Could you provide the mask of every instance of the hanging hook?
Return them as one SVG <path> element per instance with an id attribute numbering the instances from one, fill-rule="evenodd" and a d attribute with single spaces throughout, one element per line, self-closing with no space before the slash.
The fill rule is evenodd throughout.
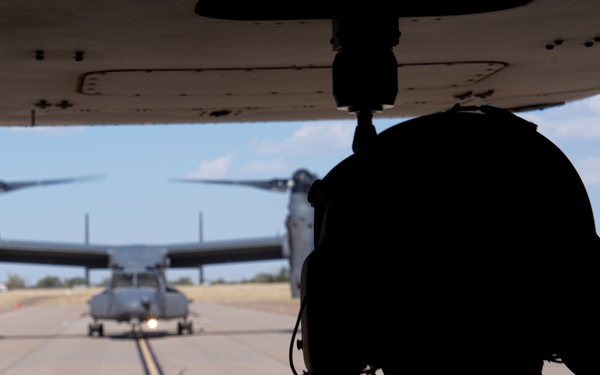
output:
<path id="1" fill-rule="evenodd" d="M 354 153 L 357 153 L 360 145 L 361 153 L 368 149 L 373 142 L 377 133 L 375 128 L 372 123 L 372 119 L 373 115 L 370 111 L 361 111 L 357 113 L 357 124 L 352 145 L 352 149 Z"/>

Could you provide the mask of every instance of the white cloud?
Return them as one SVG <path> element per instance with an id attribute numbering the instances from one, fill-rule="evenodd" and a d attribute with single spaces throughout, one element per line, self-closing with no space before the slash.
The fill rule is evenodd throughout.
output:
<path id="1" fill-rule="evenodd" d="M 187 174 L 187 178 L 217 179 L 226 177 L 233 172 L 237 176 L 249 176 L 272 175 L 274 179 L 286 177 L 297 165 L 292 160 L 311 156 L 334 155 L 345 151 L 350 154 L 355 125 L 353 121 L 303 123 L 288 137 L 278 141 L 274 140 L 253 140 L 247 145 L 251 155 L 242 158 L 238 151 L 236 158 L 231 154 L 210 160 L 201 162 L 196 170 Z"/>
<path id="2" fill-rule="evenodd" d="M 585 107 L 591 111 L 596 113 L 600 113 L 600 95 L 596 95 L 596 96 L 590 98 L 583 101 L 582 102 L 582 103 Z"/>
<path id="3" fill-rule="evenodd" d="M 278 142 L 266 141 L 257 142 L 252 146 L 257 154 L 274 154 L 285 153 L 286 155 L 293 156 L 321 155 L 346 149 L 350 150 L 354 133 L 355 123 L 350 121 L 346 122 L 341 121 L 339 122 L 317 122 L 304 124 L 288 138 Z"/>
<path id="4" fill-rule="evenodd" d="M 233 159 L 233 155 L 227 155 L 211 160 L 201 162 L 197 170 L 186 175 L 186 178 L 211 179 L 216 179 L 221 178 L 225 176 L 231 164 Z"/>
<path id="5" fill-rule="evenodd" d="M 600 185 L 600 158 L 587 158 L 587 159 L 576 162 L 578 172 L 587 187 Z"/>
<path id="6" fill-rule="evenodd" d="M 595 139 L 600 138 L 600 119 L 596 117 L 589 117 L 577 117 L 566 120 L 554 120 L 549 118 L 545 118 L 537 123 L 539 126 L 539 131 L 551 138 L 580 139 Z"/>
<path id="7" fill-rule="evenodd" d="M 564 106 L 541 111 L 529 112 L 520 116 L 538 125 L 538 131 L 551 139 L 556 139 L 587 140 L 600 138 L 600 95 L 571 103 Z"/>
<path id="8" fill-rule="evenodd" d="M 289 174 L 290 168 L 286 162 L 280 157 L 279 157 L 265 161 L 253 161 L 244 165 L 241 169 L 243 173 L 253 176 L 258 175 L 262 175 L 268 173 L 282 173 Z M 275 176 L 273 178 L 279 178 L 281 177 Z"/>

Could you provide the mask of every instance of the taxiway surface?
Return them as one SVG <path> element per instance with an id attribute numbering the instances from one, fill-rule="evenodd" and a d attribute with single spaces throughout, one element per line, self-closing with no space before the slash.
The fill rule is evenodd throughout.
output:
<path id="1" fill-rule="evenodd" d="M 162 322 L 154 332 L 144 328 L 143 341 L 131 335 L 129 325 L 104 322 L 105 330 L 104 337 L 88 336 L 88 325 L 91 321 L 88 316 L 83 315 L 87 309 L 86 304 L 50 305 L 36 305 L 0 313 L 0 375 L 82 375 L 191 375 L 293 375 L 289 359 L 289 351 L 298 310 L 295 305 L 259 304 L 250 303 L 236 304 L 210 301 L 192 302 L 190 309 L 198 315 L 190 317 L 193 323 L 193 333 L 177 335 L 177 321 Z M 563 364 L 546 363 L 542 375 L 573 375 Z M 298 374 L 302 374 L 305 368 L 301 352 L 294 347 L 292 356 L 294 368 Z M 457 369 L 450 363 L 448 374 L 454 373 Z M 293 341 L 302 338 L 299 331 Z"/>
<path id="2" fill-rule="evenodd" d="M 0 375 L 31 375 L 50 374 L 73 375 L 90 374 L 107 375 L 158 374 L 163 375 L 204 374 L 209 375 L 234 374 L 255 375 L 292 375 L 289 363 L 289 346 L 297 316 L 293 313 L 254 308 L 214 302 L 194 302 L 189 308 L 199 315 L 192 317 L 194 333 L 177 335 L 177 321 L 164 322 L 154 331 L 144 328 L 144 336 L 159 369 L 150 371 L 145 366 L 138 339 L 131 335 L 129 325 L 105 322 L 104 337 L 88 336 L 87 327 L 91 320 L 88 316 L 81 316 L 86 310 L 86 305 L 32 306 L 0 314 Z M 297 370 L 300 374 L 304 368 L 300 351 L 293 350 Z"/>

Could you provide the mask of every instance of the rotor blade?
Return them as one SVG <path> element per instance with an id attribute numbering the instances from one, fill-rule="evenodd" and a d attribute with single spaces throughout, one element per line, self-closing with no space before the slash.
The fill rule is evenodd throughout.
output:
<path id="1" fill-rule="evenodd" d="M 185 182 L 208 183 L 216 184 L 235 185 L 248 186 L 260 189 L 275 191 L 280 192 L 284 192 L 288 191 L 291 187 L 292 181 L 289 179 L 256 180 L 221 180 L 199 179 L 176 179 L 172 181 L 181 182 Z"/>
<path id="2" fill-rule="evenodd" d="M 38 180 L 24 181 L 0 181 L 0 193 L 5 193 L 21 189 L 38 186 L 42 186 L 58 184 L 76 182 L 87 180 L 97 179 L 102 176 L 86 176 L 84 177 L 63 178 L 59 179 Z"/>

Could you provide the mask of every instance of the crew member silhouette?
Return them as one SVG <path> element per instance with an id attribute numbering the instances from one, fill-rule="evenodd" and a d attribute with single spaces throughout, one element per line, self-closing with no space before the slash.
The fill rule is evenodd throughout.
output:
<path id="1" fill-rule="evenodd" d="M 576 375 L 599 374 L 595 360 L 600 358 L 600 310 L 597 306 L 599 280 L 596 260 L 600 245 L 588 196 L 580 177 L 568 159 L 555 145 L 536 130 L 538 126 L 502 109 L 486 106 L 474 108 L 458 108 L 405 121 L 378 134 L 370 148 L 349 156 L 313 185 L 309 199 L 315 208 L 315 248 L 304 264 L 302 278 L 302 351 L 310 375 L 352 375 L 379 369 L 385 374 L 540 375 L 547 361 L 563 362 Z"/>

